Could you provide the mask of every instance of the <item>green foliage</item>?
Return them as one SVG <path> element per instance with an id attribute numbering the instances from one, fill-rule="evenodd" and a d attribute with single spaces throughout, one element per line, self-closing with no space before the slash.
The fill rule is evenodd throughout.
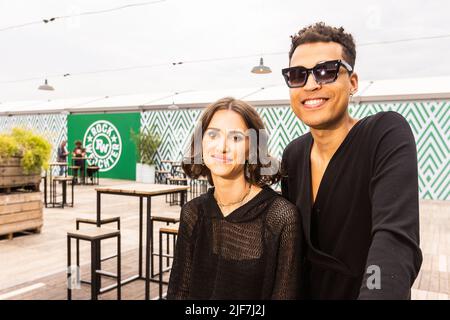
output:
<path id="1" fill-rule="evenodd" d="M 150 165 L 154 164 L 154 157 L 161 143 L 161 139 L 159 135 L 154 133 L 153 134 L 151 129 L 147 132 L 143 132 L 141 131 L 137 133 L 131 130 L 131 139 L 135 145 L 137 158 L 138 163 L 141 163 Z"/>
<path id="2" fill-rule="evenodd" d="M 0 134 L 0 159 L 5 158 L 11 157 L 17 155 L 19 152 L 19 148 L 15 140 L 12 136 L 4 134 Z"/>
<path id="3" fill-rule="evenodd" d="M 32 131 L 19 128 L 13 128 L 11 134 L 6 134 L 0 135 L 0 158 L 17 157 L 22 157 L 21 163 L 26 173 L 36 172 L 42 169 L 42 168 L 47 169 L 51 151 L 51 144 L 46 139 L 39 135 L 34 134 Z"/>

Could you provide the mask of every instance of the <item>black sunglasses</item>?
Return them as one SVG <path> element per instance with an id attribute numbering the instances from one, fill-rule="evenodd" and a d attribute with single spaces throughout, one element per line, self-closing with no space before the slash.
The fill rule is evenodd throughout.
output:
<path id="1" fill-rule="evenodd" d="M 340 67 L 343 66 L 348 72 L 350 74 L 352 73 L 353 69 L 346 61 L 342 60 L 333 60 L 329 61 L 320 62 L 312 68 L 307 68 L 300 66 L 291 67 L 282 69 L 282 73 L 289 88 L 297 88 L 305 86 L 307 82 L 310 73 L 312 73 L 316 83 L 320 85 L 334 82 L 337 78 L 339 73 Z"/>

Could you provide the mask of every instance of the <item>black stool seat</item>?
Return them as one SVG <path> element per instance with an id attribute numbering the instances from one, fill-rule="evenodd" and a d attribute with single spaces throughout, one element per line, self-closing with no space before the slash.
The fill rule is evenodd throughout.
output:
<path id="1" fill-rule="evenodd" d="M 90 241 L 95 240 L 101 240 L 111 238 L 120 235 L 120 230 L 111 229 L 105 228 L 93 228 L 95 229 L 77 230 L 72 230 L 67 233 L 71 238 Z"/>
<path id="2" fill-rule="evenodd" d="M 173 223 L 174 224 L 179 222 L 180 220 L 180 218 L 171 217 L 161 216 L 151 216 L 151 218 L 149 218 L 153 221 L 169 223 Z"/>
<path id="3" fill-rule="evenodd" d="M 51 178 L 54 180 L 59 181 L 71 181 L 73 180 L 73 176 L 56 176 Z"/>
<path id="4" fill-rule="evenodd" d="M 118 223 L 118 229 L 120 229 L 120 217 L 113 217 L 111 218 L 105 218 L 100 220 L 100 225 L 112 223 Z M 76 222 L 77 226 L 81 223 L 83 223 L 95 225 L 97 224 L 97 220 L 96 219 L 86 218 L 76 218 Z"/>
<path id="5" fill-rule="evenodd" d="M 160 228 L 160 233 L 175 235 L 179 234 L 178 233 L 178 228 Z"/>

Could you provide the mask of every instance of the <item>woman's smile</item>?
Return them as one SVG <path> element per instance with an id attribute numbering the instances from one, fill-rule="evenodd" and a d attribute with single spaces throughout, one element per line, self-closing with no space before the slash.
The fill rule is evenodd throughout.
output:
<path id="1" fill-rule="evenodd" d="M 230 163 L 234 160 L 232 158 L 228 157 L 225 155 L 214 154 L 210 157 L 215 161 L 221 163 Z"/>

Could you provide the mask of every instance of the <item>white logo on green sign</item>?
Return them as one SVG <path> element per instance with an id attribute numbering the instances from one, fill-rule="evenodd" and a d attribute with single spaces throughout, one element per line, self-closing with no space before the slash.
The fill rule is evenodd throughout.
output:
<path id="1" fill-rule="evenodd" d="M 91 124 L 84 135 L 83 144 L 86 148 L 86 154 L 89 164 L 98 166 L 100 168 L 100 172 L 105 172 L 111 170 L 118 162 L 120 158 L 122 150 L 122 143 L 120 134 L 116 127 L 111 122 L 104 120 L 100 120 Z"/>

